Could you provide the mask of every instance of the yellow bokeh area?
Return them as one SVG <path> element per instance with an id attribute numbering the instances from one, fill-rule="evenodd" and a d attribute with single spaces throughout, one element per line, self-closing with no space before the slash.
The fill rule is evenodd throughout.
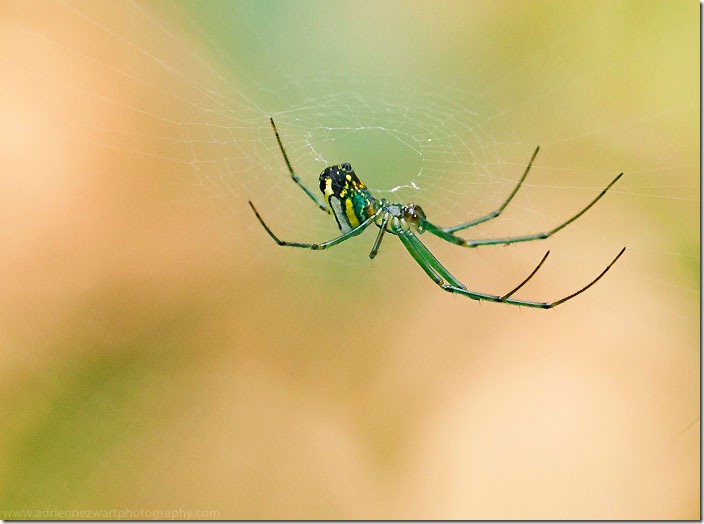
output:
<path id="1" fill-rule="evenodd" d="M 645 0 L 576 2 L 559 0 L 134 2 L 9 0 L 0 7 L 0 421 L 0 519 L 698 519 L 700 506 L 700 166 L 699 3 Z M 465 250 L 424 233 L 421 240 L 471 290 L 501 295 L 525 278 L 548 249 L 551 258 L 517 297 L 547 301 L 566 296 L 596 276 L 624 245 L 627 251 L 604 278 L 582 295 L 549 311 L 475 301 L 443 292 L 417 266 L 398 240 L 387 234 L 377 258 L 368 260 L 376 229 L 323 253 L 278 247 L 260 226 L 247 204 L 251 199 L 276 233 L 290 241 L 323 242 L 339 234 L 332 218 L 321 213 L 291 181 L 269 124 L 273 115 L 298 175 L 314 191 L 325 163 L 350 162 L 378 197 L 417 202 L 440 226 L 464 222 L 497 208 L 516 183 L 537 144 L 542 148 L 524 186 L 499 218 L 461 235 L 472 239 L 544 232 L 580 210 L 621 171 L 625 175 L 589 212 L 548 240 Z"/>

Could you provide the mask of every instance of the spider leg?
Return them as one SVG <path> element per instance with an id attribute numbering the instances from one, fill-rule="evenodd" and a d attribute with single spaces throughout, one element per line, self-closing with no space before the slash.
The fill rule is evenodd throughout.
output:
<path id="1" fill-rule="evenodd" d="M 575 292 L 560 299 L 550 302 L 540 302 L 501 297 L 493 295 L 469 291 L 465 289 L 459 289 L 452 286 L 445 285 L 441 286 L 447 291 L 464 295 L 477 300 L 484 300 L 522 306 L 546 309 L 553 308 L 581 294 L 591 287 L 602 278 L 622 255 L 625 250 L 625 246 L 610 263 L 606 267 L 601 273 L 587 284 Z"/>
<path id="2" fill-rule="evenodd" d="M 567 296 L 552 302 L 540 302 L 509 298 L 514 293 L 529 281 L 542 265 L 546 258 L 546 254 L 533 272 L 518 286 L 510 292 L 503 296 L 471 291 L 455 278 L 449 272 L 430 252 L 415 235 L 412 231 L 398 227 L 394 229 L 404 245 L 414 259 L 435 283 L 447 292 L 459 294 L 478 301 L 484 300 L 488 301 L 535 308 L 550 309 L 571 299 L 587 290 L 603 277 L 621 256 L 625 250 L 625 246 L 599 275 L 579 290 Z"/>
<path id="3" fill-rule="evenodd" d="M 559 231 L 580 217 L 602 198 L 613 185 L 622 177 L 623 173 L 621 173 L 610 182 L 589 204 L 576 214 L 563 223 L 548 231 L 534 234 L 501 238 L 472 240 L 464 239 L 448 232 L 443 228 L 426 221 L 424 223 L 425 229 L 429 232 L 449 242 L 465 247 L 474 247 L 484 245 L 510 244 L 541 239 L 546 239 Z"/>
<path id="4" fill-rule="evenodd" d="M 439 285 L 444 286 L 446 281 L 459 289 L 465 289 L 465 286 L 447 270 L 418 238 L 411 230 L 407 230 L 399 225 L 394 225 L 393 230 L 399 238 L 414 259 L 428 275 L 432 279 Z"/>
<path id="5" fill-rule="evenodd" d="M 266 224 L 261 217 L 252 202 L 248 201 L 250 206 L 254 212 L 257 218 L 270 237 L 280 246 L 285 246 L 312 249 L 313 250 L 323 250 L 336 245 L 362 233 L 383 211 L 383 208 L 353 229 L 331 240 L 319 244 L 313 243 L 306 243 L 290 242 L 279 239 Z"/>
<path id="6" fill-rule="evenodd" d="M 320 200 L 314 194 L 300 179 L 295 173 L 292 167 L 284 148 L 275 124 L 273 118 L 270 118 L 270 122 L 274 132 L 275 136 L 291 177 L 296 184 L 317 204 L 320 209 L 329 214 L 330 212 L 329 208 Z"/>
<path id="7" fill-rule="evenodd" d="M 387 211 L 384 216 L 380 225 L 380 230 L 375 240 L 374 244 L 370 253 L 369 254 L 369 259 L 374 259 L 377 254 L 380 247 L 381 242 L 386 231 L 386 228 L 390 218 L 390 214 Z"/>
<path id="8" fill-rule="evenodd" d="M 469 228 L 498 217 L 514 197 L 522 185 L 529 172 L 538 153 L 541 146 L 537 146 L 533 153 L 523 174 L 515 187 L 508 197 L 499 208 L 483 216 L 468 222 L 454 226 L 442 228 L 443 231 L 447 233 L 452 233 Z"/>
<path id="9" fill-rule="evenodd" d="M 541 267 L 549 255 L 551 251 L 547 251 L 539 263 L 535 268 L 519 285 L 514 288 L 509 292 L 500 297 L 502 301 L 504 301 L 514 294 L 520 289 L 527 283 L 528 283 Z"/>
<path id="10" fill-rule="evenodd" d="M 551 303 L 550 307 L 554 307 L 571 299 L 582 293 L 591 287 L 605 275 L 622 255 L 625 252 L 626 248 L 625 245 L 619 252 L 613 260 L 607 265 L 601 273 L 586 285 L 580 289 L 567 296 L 555 301 Z"/>

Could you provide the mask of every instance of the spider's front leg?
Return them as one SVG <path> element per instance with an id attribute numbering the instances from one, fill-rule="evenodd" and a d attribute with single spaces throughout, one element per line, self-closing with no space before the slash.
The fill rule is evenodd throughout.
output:
<path id="1" fill-rule="evenodd" d="M 611 268 L 623 254 L 626 248 L 624 246 L 616 256 L 602 271 L 602 272 L 587 284 L 578 290 L 560 299 L 550 302 L 540 302 L 508 298 L 512 294 L 523 286 L 537 271 L 547 256 L 546 255 L 535 270 L 516 288 L 504 296 L 500 296 L 470 291 L 466 289 L 457 289 L 452 286 L 441 286 L 447 291 L 463 295 L 476 300 L 484 300 L 509 304 L 514 305 L 548 309 L 555 307 L 583 293 L 599 281 Z"/>
<path id="2" fill-rule="evenodd" d="M 541 147 L 537 145 L 520 179 L 510 194 L 498 208 L 493 211 L 471 221 L 454 226 L 442 228 L 443 231 L 447 233 L 454 233 L 469 228 L 498 217 L 508 205 L 520 189 L 529 172 Z"/>
<path id="3" fill-rule="evenodd" d="M 606 274 L 625 251 L 625 246 L 599 275 L 582 288 L 561 299 L 550 302 L 541 302 L 510 298 L 515 293 L 525 285 L 537 272 L 542 266 L 550 252 L 547 252 L 536 267 L 520 284 L 504 295 L 499 295 L 470 291 L 444 267 L 410 229 L 394 224 L 394 231 L 399 237 L 410 254 L 432 280 L 445 291 L 463 295 L 474 300 L 481 300 L 535 308 L 550 309 L 571 299 L 584 292 L 591 287 Z"/>
<path id="4" fill-rule="evenodd" d="M 407 220 L 402 221 L 398 219 L 394 219 L 392 226 L 392 230 L 399 238 L 416 262 L 434 282 L 442 287 L 448 282 L 453 286 L 462 289 L 466 287 L 446 269 L 412 231 L 410 226 L 415 225 Z M 422 209 L 418 206 L 412 206 L 414 211 L 422 213 Z"/>
<path id="5" fill-rule="evenodd" d="M 465 239 L 456 235 L 457 231 L 463 230 L 498 217 L 515 195 L 521 186 L 527 175 L 539 150 L 538 146 L 532 156 L 527 167 L 518 183 L 510 195 L 499 208 L 490 213 L 472 221 L 455 226 L 447 227 L 438 226 L 423 219 L 425 229 L 431 233 L 447 241 L 463 247 L 475 247 L 483 245 L 489 245 L 510 244 L 535 240 L 546 239 L 567 226 L 579 218 L 598 202 L 623 175 L 623 172 L 618 175 L 587 205 L 580 211 L 567 220 L 550 230 L 540 233 L 492 239 Z"/>

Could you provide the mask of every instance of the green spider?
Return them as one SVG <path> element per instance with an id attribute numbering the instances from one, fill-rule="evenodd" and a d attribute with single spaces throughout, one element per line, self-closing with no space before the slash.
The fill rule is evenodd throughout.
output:
<path id="1" fill-rule="evenodd" d="M 622 172 L 610 183 L 584 208 L 565 222 L 546 232 L 504 238 L 469 240 L 459 237 L 455 233 L 498 217 L 519 190 L 528 173 L 539 150 L 537 146 L 520 180 L 503 204 L 493 211 L 471 221 L 450 227 L 440 227 L 428 221 L 422 208 L 416 204 L 391 203 L 385 199 L 376 199 L 357 176 L 348 162 L 328 167 L 319 175 L 319 186 L 326 202 L 319 200 L 311 190 L 307 188 L 295 173 L 288 158 L 273 119 L 269 119 L 280 150 L 293 181 L 326 213 L 332 213 L 342 234 L 334 239 L 318 244 L 290 242 L 279 239 L 266 224 L 250 200 L 249 204 L 265 230 L 278 245 L 318 250 L 330 248 L 360 234 L 373 223 L 378 227 L 379 231 L 369 256 L 372 260 L 377 254 L 384 235 L 387 231 L 397 236 L 413 258 L 432 280 L 445 291 L 462 295 L 475 300 L 484 300 L 514 305 L 548 309 L 563 303 L 586 291 L 604 276 L 625 251 L 625 246 L 599 275 L 582 288 L 563 298 L 548 303 L 510 298 L 536 274 L 549 255 L 549 250 L 535 268 L 522 282 L 504 295 L 495 295 L 469 290 L 442 265 L 416 235 L 426 231 L 456 245 L 467 247 L 486 245 L 508 244 L 548 238 L 580 217 L 598 201 L 622 177 Z"/>

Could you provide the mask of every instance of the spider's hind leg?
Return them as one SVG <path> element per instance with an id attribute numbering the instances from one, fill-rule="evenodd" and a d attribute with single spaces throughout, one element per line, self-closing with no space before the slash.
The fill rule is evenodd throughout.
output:
<path id="1" fill-rule="evenodd" d="M 291 177 L 296 184 L 307 194 L 309 198 L 315 202 L 321 210 L 329 214 L 330 212 L 329 208 L 318 198 L 315 195 L 300 179 L 295 173 L 284 148 L 275 124 L 273 118 L 270 117 L 270 122 L 276 138 L 279 147 Z"/>
<path id="2" fill-rule="evenodd" d="M 314 250 L 323 250 L 332 247 L 360 234 L 370 225 L 371 225 L 381 212 L 379 211 L 354 228 L 331 240 L 320 243 L 309 243 L 291 242 L 283 240 L 276 236 L 264 221 L 251 201 L 248 202 L 256 217 L 262 226 L 269 235 L 278 245 L 282 246 L 302 248 Z"/>

